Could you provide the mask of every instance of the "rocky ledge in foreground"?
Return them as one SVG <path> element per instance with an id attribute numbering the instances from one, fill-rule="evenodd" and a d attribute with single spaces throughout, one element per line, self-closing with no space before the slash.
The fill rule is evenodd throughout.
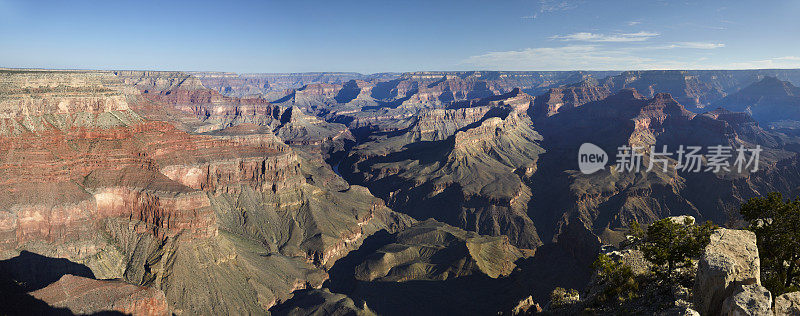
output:
<path id="1" fill-rule="evenodd" d="M 603 315 L 727 315 L 800 315 L 800 292 L 786 293 L 775 298 L 761 283 L 760 270 L 760 261 L 755 234 L 751 231 L 719 228 L 710 237 L 710 241 L 695 265 L 686 267 L 685 270 L 677 270 L 674 278 L 665 283 L 652 278 L 651 263 L 644 259 L 642 251 L 635 247 L 606 253 L 612 258 L 624 266 L 630 267 L 632 273 L 635 295 L 617 302 L 612 300 L 596 300 L 600 293 L 616 293 L 609 283 L 605 283 L 595 277 L 586 290 L 582 293 L 564 290 L 552 292 L 550 303 L 545 307 L 545 313 L 553 315 L 568 315 L 584 313 Z"/>
<path id="2" fill-rule="evenodd" d="M 760 273 L 760 261 L 756 241 L 756 235 L 750 231 L 726 229 L 720 229 L 711 236 L 711 240 L 699 262 L 694 291 L 694 301 L 695 307 L 701 315 L 774 315 L 779 316 L 800 315 L 800 292 L 785 293 L 775 298 L 773 308 L 773 295 L 761 284 Z"/>

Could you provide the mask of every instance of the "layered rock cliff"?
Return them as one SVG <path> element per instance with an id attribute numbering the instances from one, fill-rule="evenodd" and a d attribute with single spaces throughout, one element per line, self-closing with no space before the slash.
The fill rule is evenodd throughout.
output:
<path id="1" fill-rule="evenodd" d="M 13 258 L 25 250 L 67 259 L 87 266 L 97 278 L 121 278 L 127 282 L 162 290 L 173 313 L 219 313 L 248 311 L 259 314 L 300 288 L 318 287 L 326 278 L 326 268 L 377 230 L 397 231 L 412 220 L 391 211 L 365 189 L 349 185 L 327 168 L 318 156 L 298 153 L 271 134 L 242 131 L 220 135 L 192 135 L 178 129 L 197 124 L 198 118 L 163 108 L 181 104 L 250 104 L 246 101 L 222 97 L 207 90 L 190 77 L 176 73 L 114 72 L 82 73 L 34 71 L 3 73 L 6 92 L 1 100 L 6 126 L 19 126 L 5 131 L 1 145 L 5 154 L 0 161 L 3 179 L 0 245 L 3 258 Z M 181 118 L 176 124 L 156 120 L 164 117 Z"/>

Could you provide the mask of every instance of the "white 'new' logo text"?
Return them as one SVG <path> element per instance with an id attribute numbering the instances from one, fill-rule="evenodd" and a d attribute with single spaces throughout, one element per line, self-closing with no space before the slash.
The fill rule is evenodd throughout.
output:
<path id="1" fill-rule="evenodd" d="M 607 153 L 602 148 L 590 143 L 584 143 L 579 147 L 578 162 L 580 171 L 584 174 L 591 174 L 604 168 L 609 159 Z"/>

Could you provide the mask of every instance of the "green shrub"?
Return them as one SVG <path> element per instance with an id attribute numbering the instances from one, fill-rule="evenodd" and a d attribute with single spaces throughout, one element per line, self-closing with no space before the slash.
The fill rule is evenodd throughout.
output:
<path id="1" fill-rule="evenodd" d="M 595 296 L 594 300 L 596 304 L 619 303 L 632 299 L 636 297 L 639 286 L 631 267 L 620 262 L 612 259 L 607 255 L 601 253 L 593 264 L 593 268 L 597 270 L 597 278 L 598 284 L 602 286 L 602 290 Z"/>
<path id="2" fill-rule="evenodd" d="M 579 302 L 580 298 L 580 295 L 578 291 L 574 289 L 565 289 L 560 287 L 556 287 L 551 293 L 550 298 L 550 304 L 551 308 L 558 308 L 567 306 Z"/>

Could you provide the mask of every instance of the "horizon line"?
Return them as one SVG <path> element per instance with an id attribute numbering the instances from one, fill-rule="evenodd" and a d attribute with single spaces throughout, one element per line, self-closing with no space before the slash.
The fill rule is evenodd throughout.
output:
<path id="1" fill-rule="evenodd" d="M 52 68 L 30 67 L 0 67 L 0 71 L 62 71 L 66 72 L 73 71 L 96 72 L 137 71 L 160 72 L 176 72 L 190 74 L 200 74 L 205 73 L 210 74 L 217 73 L 222 74 L 245 75 L 274 74 L 351 74 L 365 76 L 388 74 L 438 73 L 458 73 L 481 72 L 492 72 L 497 73 L 504 72 L 511 73 L 556 72 L 620 72 L 643 71 L 747 71 L 770 70 L 800 70 L 800 68 L 742 68 L 738 69 L 730 68 L 696 68 L 674 69 L 627 69 L 589 70 L 584 69 L 562 70 L 490 70 L 486 69 L 478 70 L 436 70 L 392 71 L 365 73 L 354 71 L 312 71 L 290 72 L 247 72 L 192 70 L 141 69 L 81 68 Z"/>

